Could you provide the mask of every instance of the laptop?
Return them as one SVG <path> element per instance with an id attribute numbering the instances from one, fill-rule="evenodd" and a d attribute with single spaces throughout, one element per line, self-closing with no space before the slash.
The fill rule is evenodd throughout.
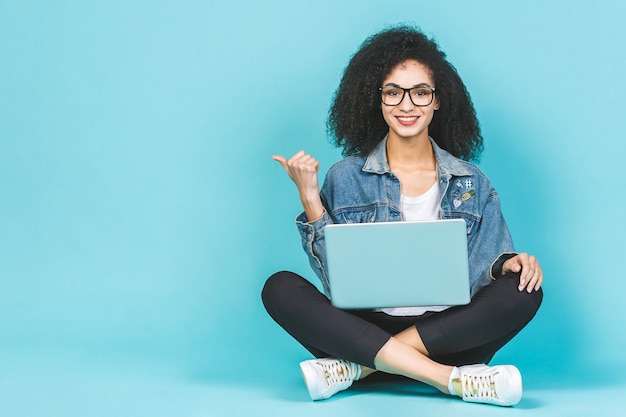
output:
<path id="1" fill-rule="evenodd" d="M 446 220 L 344 224 L 333 224 L 325 227 L 326 253 L 332 305 L 346 309 L 360 309 L 468 304 L 470 300 L 466 224 L 462 219 Z"/>

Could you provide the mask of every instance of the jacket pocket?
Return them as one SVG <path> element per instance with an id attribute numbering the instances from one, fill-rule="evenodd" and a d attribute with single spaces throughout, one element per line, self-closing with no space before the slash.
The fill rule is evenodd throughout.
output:
<path id="1" fill-rule="evenodd" d="M 480 218 L 470 213 L 455 212 L 447 215 L 444 215 L 443 219 L 461 219 L 465 221 L 466 225 L 466 235 L 470 235 L 474 229 L 478 227 L 480 223 Z"/>
<path id="2" fill-rule="evenodd" d="M 376 214 L 377 210 L 376 206 L 367 206 L 363 207 L 354 207 L 342 208 L 334 215 L 339 223 L 371 223 L 376 221 Z"/>

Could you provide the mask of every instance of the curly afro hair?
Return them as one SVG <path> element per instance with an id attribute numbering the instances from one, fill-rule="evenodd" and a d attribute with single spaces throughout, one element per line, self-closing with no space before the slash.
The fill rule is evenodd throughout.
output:
<path id="1" fill-rule="evenodd" d="M 327 124 L 328 133 L 336 145 L 343 148 L 343 155 L 366 155 L 376 146 L 388 131 L 388 127 L 382 115 L 379 87 L 396 66 L 408 60 L 415 60 L 428 68 L 434 81 L 440 108 L 435 114 L 429 128 L 429 134 L 439 146 L 455 156 L 469 161 L 477 160 L 483 149 L 483 142 L 478 121 L 470 96 L 456 70 L 447 60 L 445 54 L 439 48 L 436 42 L 425 35 L 416 27 L 401 25 L 380 32 L 366 39 L 351 59 L 344 72 L 340 85 L 335 93 L 329 113 Z"/>

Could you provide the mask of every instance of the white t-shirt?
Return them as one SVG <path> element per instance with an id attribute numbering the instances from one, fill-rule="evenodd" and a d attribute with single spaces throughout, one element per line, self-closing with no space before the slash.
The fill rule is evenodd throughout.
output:
<path id="1" fill-rule="evenodd" d="M 401 195 L 401 209 L 405 221 L 434 220 L 439 219 L 439 191 L 436 181 L 433 186 L 424 193 L 418 196 L 412 197 Z M 422 307 L 412 307 L 384 308 L 376 309 L 376 311 L 380 311 L 393 316 L 417 316 L 429 311 L 443 311 L 451 306 L 424 306 Z"/>
<path id="2" fill-rule="evenodd" d="M 408 221 L 431 220 L 435 220 L 439 219 L 439 195 L 437 183 L 435 183 L 431 188 L 421 195 L 412 197 L 401 195 L 401 210 L 403 214 L 404 220 Z"/>

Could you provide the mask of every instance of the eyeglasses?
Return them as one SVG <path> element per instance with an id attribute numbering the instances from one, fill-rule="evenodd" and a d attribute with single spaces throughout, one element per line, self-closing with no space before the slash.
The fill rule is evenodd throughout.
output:
<path id="1" fill-rule="evenodd" d="M 433 101 L 436 89 L 432 87 L 424 86 L 409 88 L 404 88 L 396 86 L 385 86 L 378 89 L 381 91 L 381 99 L 384 104 L 390 106 L 398 106 L 403 100 L 406 93 L 409 93 L 409 97 L 412 103 L 416 106 L 429 106 Z"/>

